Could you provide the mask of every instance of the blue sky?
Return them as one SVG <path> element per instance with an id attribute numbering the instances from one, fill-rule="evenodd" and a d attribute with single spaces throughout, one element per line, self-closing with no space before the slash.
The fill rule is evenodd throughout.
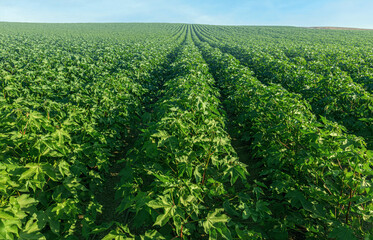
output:
<path id="1" fill-rule="evenodd" d="M 161 0 L 46 0 L 0 0 L 0 21 L 31 22 L 171 22 L 239 25 L 276 25 L 299 26 L 339 26 L 352 27 L 373 28 L 373 0 L 245 0 L 175 0 L 171 1 Z"/>

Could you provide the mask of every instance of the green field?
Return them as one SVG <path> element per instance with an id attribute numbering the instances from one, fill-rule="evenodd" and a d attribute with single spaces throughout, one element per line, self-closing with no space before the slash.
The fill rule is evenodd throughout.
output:
<path id="1" fill-rule="evenodd" d="M 294 239 L 373 240 L 373 31 L 327 30 L 287 27 L 225 26 L 151 23 L 105 24 L 39 24 L 2 22 L 0 26 L 0 239 Z"/>

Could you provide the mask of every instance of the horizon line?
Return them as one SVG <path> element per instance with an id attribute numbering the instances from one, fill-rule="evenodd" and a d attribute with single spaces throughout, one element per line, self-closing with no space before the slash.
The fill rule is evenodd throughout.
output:
<path id="1" fill-rule="evenodd" d="M 42 22 L 34 21 L 36 22 L 30 21 L 4 21 L 0 20 L 0 23 L 17 23 L 40 24 L 127 24 L 131 23 L 146 24 L 153 24 L 151 23 L 160 24 L 179 24 L 202 25 L 225 26 L 236 26 L 269 27 L 290 27 L 301 28 L 332 30 L 373 30 L 373 29 L 361 27 L 339 26 L 322 25 L 318 26 L 311 26 L 289 25 L 284 25 L 254 24 L 253 25 L 247 24 L 217 24 L 195 23 L 172 22 L 136 22 L 138 21 L 130 22 Z"/>

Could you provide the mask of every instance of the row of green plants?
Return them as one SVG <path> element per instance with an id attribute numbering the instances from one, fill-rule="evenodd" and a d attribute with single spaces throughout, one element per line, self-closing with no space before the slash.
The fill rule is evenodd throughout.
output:
<path id="1" fill-rule="evenodd" d="M 372 61 L 373 53 L 370 47 L 373 43 L 370 41 L 372 34 L 370 31 L 359 33 L 352 31 L 319 31 L 296 28 L 250 27 L 221 27 L 217 30 L 215 26 L 208 27 L 203 25 L 199 25 L 199 30 L 210 36 L 213 36 L 223 42 L 225 41 L 220 34 L 214 34 L 213 31 L 219 31 L 224 30 L 225 33 L 235 37 L 235 42 L 245 46 L 253 45 L 257 48 L 269 53 L 274 57 L 278 59 L 290 61 L 297 65 L 301 65 L 309 69 L 314 69 L 327 74 L 342 70 L 344 74 L 348 74 L 354 82 L 361 84 L 365 89 L 371 93 L 372 89 Z"/>
<path id="2" fill-rule="evenodd" d="M 334 37 L 331 39 L 325 39 L 326 33 L 320 39 L 324 39 L 321 43 L 319 38 L 304 39 L 300 38 L 298 33 L 294 33 L 285 38 L 279 40 L 278 33 L 274 34 L 268 34 L 263 40 L 263 34 L 258 34 L 260 39 L 255 39 L 255 46 L 269 53 L 273 56 L 282 60 L 286 60 L 310 70 L 321 74 L 348 75 L 344 77 L 350 77 L 355 82 L 362 85 L 368 92 L 372 93 L 373 83 L 373 64 L 372 66 L 373 54 L 372 49 L 368 47 L 370 43 L 366 40 L 373 35 L 370 33 L 364 34 L 365 40 L 360 40 L 362 44 L 355 44 L 349 37 L 347 43 L 343 37 L 341 43 Z M 246 45 L 248 36 L 243 34 L 243 32 L 238 31 L 234 34 L 236 41 Z M 294 35 L 299 39 L 292 39 Z M 355 36 L 350 32 L 349 36 Z"/>
<path id="3" fill-rule="evenodd" d="M 364 60 L 364 65 L 368 65 L 372 66 L 370 62 L 372 58 L 373 49 L 371 49 L 373 42 L 372 38 L 373 31 L 365 31 L 321 30 L 306 28 L 295 27 L 255 26 L 224 26 L 202 25 L 196 25 L 201 30 L 211 35 L 215 31 L 224 34 L 229 34 L 237 36 L 237 42 L 245 44 L 254 43 L 258 46 L 263 47 L 276 45 L 278 50 L 282 51 L 294 56 L 304 54 L 306 59 L 313 59 L 321 56 L 330 57 L 337 61 L 341 58 L 352 56 L 356 57 L 356 61 Z M 213 35 L 220 38 L 220 35 Z"/>
<path id="4" fill-rule="evenodd" d="M 342 46 L 337 45 L 330 49 L 326 49 L 321 46 L 308 47 L 306 49 L 298 47 L 297 48 L 293 47 L 283 50 L 283 52 L 291 61 L 304 67 L 312 71 L 326 75 L 326 74 L 341 75 L 347 75 L 355 82 L 363 86 L 366 91 L 372 94 L 373 92 L 373 67 L 372 63 L 373 57 L 373 53 L 365 53 L 365 48 L 358 49 L 354 48 L 350 49 L 350 47 Z"/>
<path id="5" fill-rule="evenodd" d="M 182 37 L 183 29 L 175 29 L 166 33 L 160 29 L 159 33 L 152 33 L 154 37 L 145 41 L 135 38 L 121 44 L 101 36 L 83 38 L 77 35 L 67 37 L 57 30 L 57 35 L 40 36 L 32 35 L 8 34 L 0 38 L 2 45 L 0 96 L 0 239 L 83 239 L 88 237 L 96 227 L 95 220 L 102 210 L 102 206 L 96 198 L 104 181 L 103 177 L 110 167 L 113 153 L 121 150 L 127 145 L 128 139 L 137 132 L 137 124 L 144 110 L 143 102 L 148 90 L 146 86 L 150 78 L 150 73 L 164 61 L 168 53 L 175 47 Z M 172 33 L 174 37 L 168 38 Z"/>
<path id="6" fill-rule="evenodd" d="M 296 64 L 287 59 L 287 57 L 280 57 L 272 55 L 276 50 L 274 46 L 269 48 L 257 47 L 256 44 L 247 46 L 240 44 L 235 44 L 236 39 L 234 35 L 224 35 L 224 41 L 217 41 L 210 35 L 208 36 L 204 35 L 213 46 L 219 47 L 225 51 L 231 53 L 236 57 L 244 64 L 254 71 L 256 77 L 265 84 L 274 83 L 279 83 L 285 88 L 292 92 L 298 93 L 311 104 L 314 113 L 318 116 L 323 116 L 330 120 L 338 122 L 345 127 L 352 133 L 363 137 L 371 150 L 373 147 L 373 95 L 357 84 L 346 74 L 342 71 L 330 70 L 331 67 L 324 62 L 320 62 L 301 64 Z M 308 64 L 309 69 L 304 66 Z"/>
<path id="7" fill-rule="evenodd" d="M 198 49 L 194 46 L 189 33 L 183 48 L 171 65 L 171 71 L 165 82 L 159 98 L 152 108 L 152 113 L 135 147 L 131 149 L 126 162 L 126 166 L 121 173 L 121 184 L 117 193 L 122 202 L 118 209 L 126 218 L 125 224 L 118 224 L 118 228 L 107 235 L 105 239 L 231 239 L 254 239 L 261 236 L 243 222 L 228 217 L 228 212 L 234 209 L 248 210 L 255 213 L 265 206 L 253 206 L 251 199 L 245 199 L 245 203 L 234 201 L 239 193 L 240 189 L 245 188 L 247 175 L 246 166 L 239 161 L 236 153 L 231 144 L 228 134 L 225 129 L 225 115 L 220 106 L 219 91 L 213 86 L 215 83 Z"/>
<path id="8" fill-rule="evenodd" d="M 291 61 L 291 62 L 320 72 L 326 74 L 334 73 L 343 74 L 348 74 L 354 82 L 361 84 L 368 92 L 372 93 L 372 75 L 373 67 L 372 63 L 373 55 L 372 48 L 368 47 L 373 45 L 371 31 L 360 32 L 352 31 L 318 30 L 297 28 L 255 27 L 221 27 L 215 31 L 225 30 L 225 34 L 228 33 L 235 36 L 235 42 L 244 45 L 254 44 L 258 48 L 269 53 L 274 57 L 278 59 Z M 224 41 L 221 34 L 213 34 L 214 26 L 209 27 L 202 25 L 198 25 L 199 29 L 208 35 L 219 39 L 220 41 Z M 342 70 L 345 73 L 337 73 Z"/>
<path id="9" fill-rule="evenodd" d="M 279 85 L 273 84 L 265 85 L 254 77 L 254 73 L 231 55 L 222 53 L 218 48 L 213 48 L 207 43 L 200 40 L 199 28 L 195 28 L 194 40 L 199 46 L 222 93 L 224 106 L 235 130 L 234 134 L 246 142 L 252 158 L 245 160 L 254 163 L 255 170 L 259 172 L 252 184 L 256 184 L 256 205 L 265 206 L 258 215 L 251 213 L 252 209 L 246 209 L 243 213 L 235 209 L 227 215 L 232 218 L 239 217 L 253 221 L 259 226 L 265 239 L 286 239 L 290 238 L 301 239 L 371 239 L 373 235 L 372 170 L 371 166 L 372 152 L 367 150 L 361 138 L 345 133 L 343 127 L 322 117 L 320 122 L 312 112 L 309 104 L 299 95 L 289 92 Z M 244 201 L 242 194 L 246 189 L 236 196 L 240 201 Z"/>

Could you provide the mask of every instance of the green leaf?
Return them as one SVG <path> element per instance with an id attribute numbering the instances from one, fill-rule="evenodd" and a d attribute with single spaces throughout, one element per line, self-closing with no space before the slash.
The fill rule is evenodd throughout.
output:
<path id="1" fill-rule="evenodd" d="M 164 183 L 168 183 L 172 181 L 174 179 L 170 177 L 165 175 L 161 175 L 154 172 L 148 171 L 149 172 L 152 174 L 158 179 L 162 182 Z"/>
<path id="2" fill-rule="evenodd" d="M 60 163 L 59 161 L 58 167 L 59 171 L 61 174 L 61 175 L 65 177 L 65 176 L 69 176 L 71 175 L 70 170 L 70 165 L 65 161 L 61 161 Z"/>
<path id="3" fill-rule="evenodd" d="M 23 194 L 17 198 L 17 201 L 21 208 L 21 209 L 25 209 L 38 204 L 38 201 L 33 198 L 31 198 L 29 194 Z"/>
<path id="4" fill-rule="evenodd" d="M 194 172 L 194 176 L 196 180 L 196 182 L 201 182 L 202 179 L 203 167 L 202 165 L 198 165 L 197 167 L 196 165 Z"/>
<path id="5" fill-rule="evenodd" d="M 163 226 L 168 222 L 171 217 L 170 210 L 169 208 L 164 214 L 158 215 L 158 216 L 154 224 L 153 225 L 153 226 L 158 225 L 162 227 Z"/>
<path id="6" fill-rule="evenodd" d="M 167 238 L 164 238 L 158 231 L 154 230 L 148 230 L 147 232 L 146 230 L 145 236 L 140 236 L 142 240 L 149 240 L 158 239 L 162 240 Z"/>
<path id="7" fill-rule="evenodd" d="M 237 180 L 239 176 L 242 180 L 246 180 L 246 176 L 247 172 L 246 171 L 243 167 L 239 165 L 234 165 L 230 170 L 231 179 L 230 181 L 232 186 Z"/>
<path id="8" fill-rule="evenodd" d="M 41 230 L 39 226 L 38 221 L 35 221 L 35 219 L 31 218 L 26 224 L 24 228 L 22 233 L 25 235 L 29 235 L 30 239 L 34 239 L 35 238 L 31 238 L 35 236 L 34 234 L 36 233 L 40 233 Z"/>
<path id="9" fill-rule="evenodd" d="M 0 219 L 10 220 L 17 219 L 13 214 L 14 213 L 8 212 L 7 212 L 0 210 Z"/>
<path id="10" fill-rule="evenodd" d="M 302 206 L 305 209 L 309 211 L 311 211 L 313 210 L 312 205 L 304 196 L 302 192 L 298 191 L 294 190 L 296 191 L 291 191 L 286 194 L 286 197 L 288 200 L 289 198 L 292 205 L 293 206 L 299 208 Z"/>
<path id="11" fill-rule="evenodd" d="M 158 215 L 158 216 L 154 224 L 155 225 L 164 226 L 169 220 L 172 217 L 171 212 L 171 211 L 174 207 L 172 203 L 164 196 L 161 196 L 160 199 L 151 201 L 147 204 L 150 207 L 154 209 L 163 208 L 165 212 L 163 213 L 165 214 Z"/>
<path id="12" fill-rule="evenodd" d="M 216 224 L 219 223 L 224 223 L 228 222 L 229 218 L 229 217 L 224 214 L 221 214 L 219 213 L 223 211 L 223 209 L 215 209 L 214 212 L 210 213 L 209 212 L 206 218 L 206 222 L 205 220 L 202 225 L 203 225 L 205 232 L 205 233 L 209 234 L 210 230 L 214 228 L 216 228 Z"/>
<path id="13" fill-rule="evenodd" d="M 111 222 L 109 223 L 104 223 L 100 225 L 96 226 L 91 229 L 91 234 L 95 234 L 103 232 L 109 229 L 114 223 L 115 222 Z"/>
<path id="14" fill-rule="evenodd" d="M 217 228 L 216 229 L 222 236 L 224 239 L 228 239 L 228 240 L 232 239 L 231 233 L 228 228 L 224 225 L 225 226 L 220 226 Z"/>
<path id="15" fill-rule="evenodd" d="M 51 178 L 54 181 L 58 180 L 57 179 L 56 171 L 54 167 L 51 164 L 47 163 L 43 163 L 45 164 L 41 164 L 41 168 L 47 176 Z"/>
<path id="16" fill-rule="evenodd" d="M 60 224 L 59 220 L 56 216 L 55 212 L 53 212 L 53 210 L 52 205 L 51 207 L 47 209 L 46 213 L 47 219 L 47 221 L 49 224 L 51 231 L 57 235 L 60 235 Z"/>
<path id="17" fill-rule="evenodd" d="M 53 136 L 57 138 L 58 138 L 58 143 L 61 147 L 64 143 L 65 139 L 70 139 L 70 137 L 69 133 L 64 130 L 65 129 L 59 128 L 61 129 L 56 129 L 54 133 L 51 135 Z"/>
<path id="18" fill-rule="evenodd" d="M 333 229 L 333 231 L 327 236 L 330 238 L 334 238 L 337 240 L 355 240 L 357 239 L 354 234 L 352 230 L 349 228 L 345 226 L 338 226 L 338 227 Z"/>
<path id="19" fill-rule="evenodd" d="M 156 158 L 158 153 L 156 152 L 158 151 L 157 148 L 157 144 L 150 141 L 147 141 L 144 145 L 143 149 L 145 152 L 147 157 L 152 158 Z"/>
<path id="20" fill-rule="evenodd" d="M 9 233 L 9 228 L 5 225 L 3 221 L 0 218 L 0 239 L 7 239 L 11 240 L 16 239 L 12 236 L 14 236 L 10 231 Z"/>
<path id="21" fill-rule="evenodd" d="M 105 237 L 101 239 L 104 240 L 131 240 L 129 239 L 133 240 L 136 238 L 130 238 L 126 237 L 121 234 L 116 232 L 117 231 L 111 231 L 110 233 L 105 236 Z"/>
<path id="22" fill-rule="evenodd" d="M 49 225 L 53 233 L 54 233 L 58 235 L 60 234 L 60 224 L 58 220 L 59 219 L 55 219 L 49 218 L 48 223 L 49 221 Z"/>
<path id="23" fill-rule="evenodd" d="M 0 237 L 4 237 L 1 239 L 13 239 L 13 237 L 13 236 L 17 236 L 20 228 L 22 227 L 22 224 L 20 220 L 18 219 L 0 219 Z M 18 239 L 16 238 L 14 238 L 14 239 Z"/>
<path id="24" fill-rule="evenodd" d="M 264 201 L 260 200 L 256 202 L 256 211 L 262 214 L 265 213 L 269 215 L 271 215 L 271 210 L 266 206 L 270 205 L 270 204 Z"/>
<path id="25" fill-rule="evenodd" d="M 46 239 L 44 235 L 43 234 L 39 232 L 35 232 L 29 233 L 22 232 L 21 231 L 19 240 L 44 240 Z"/>
<path id="26" fill-rule="evenodd" d="M 165 196 L 161 196 L 159 199 L 150 201 L 151 202 L 147 203 L 148 206 L 154 209 L 163 208 L 172 208 L 173 205 L 172 204 Z"/>
<path id="27" fill-rule="evenodd" d="M 25 167 L 29 169 L 27 170 L 20 175 L 22 176 L 18 179 L 20 180 L 33 178 L 32 177 L 39 172 L 40 166 L 36 164 L 27 164 Z"/>
<path id="28" fill-rule="evenodd" d="M 240 240 L 241 239 L 246 240 L 263 239 L 260 233 L 258 233 L 254 231 L 249 231 L 245 229 L 244 231 L 240 229 L 238 225 L 236 225 L 235 228 L 235 230 Z"/>
<path id="29" fill-rule="evenodd" d="M 114 223 L 117 225 L 117 229 L 112 231 L 103 238 L 102 240 L 134 240 L 135 238 L 136 237 L 132 234 L 131 234 L 127 225 L 124 226 L 117 222 Z M 112 225 L 110 224 L 109 224 L 110 226 Z"/>

